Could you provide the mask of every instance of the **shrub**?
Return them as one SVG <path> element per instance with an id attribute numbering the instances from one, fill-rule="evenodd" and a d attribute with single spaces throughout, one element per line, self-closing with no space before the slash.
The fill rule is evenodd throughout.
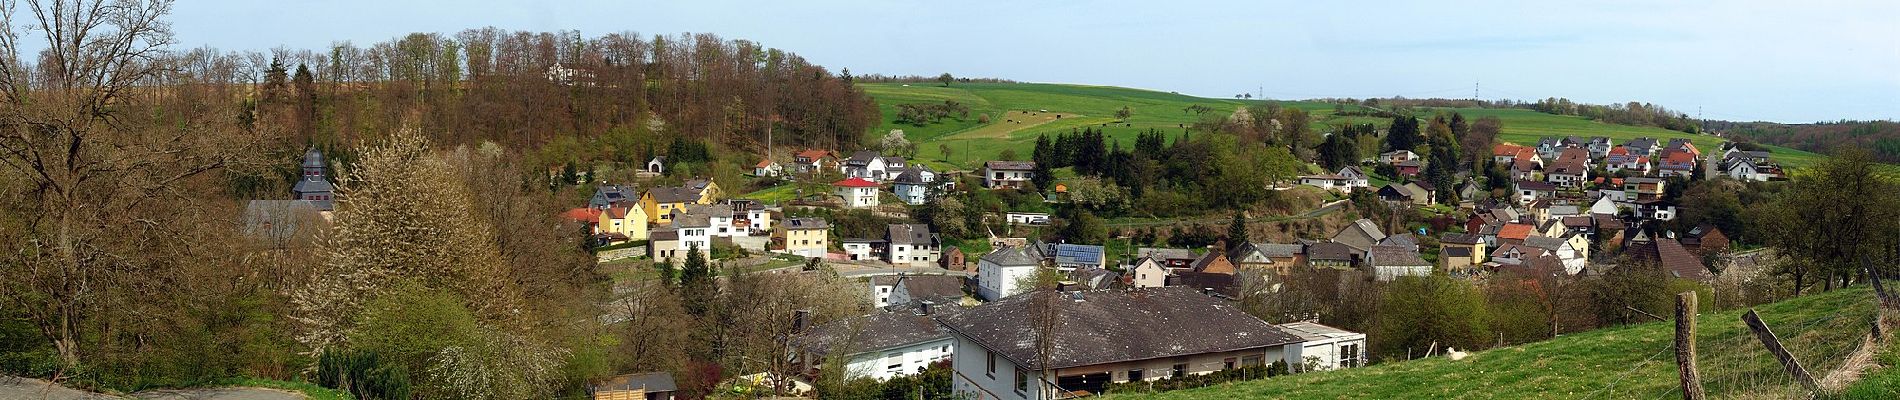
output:
<path id="1" fill-rule="evenodd" d="M 1276 361 L 1268 365 L 1249 366 L 1223 370 L 1201 375 L 1189 375 L 1177 378 L 1173 377 L 1146 381 L 1135 381 L 1109 384 L 1106 393 L 1146 393 L 1205 387 L 1228 382 L 1258 379 L 1289 374 L 1289 366 L 1283 361 Z"/>
<path id="2" fill-rule="evenodd" d="M 388 362 L 374 352 L 368 351 L 335 350 L 325 352 L 319 357 L 317 376 L 318 384 L 324 387 L 346 391 L 356 398 L 365 400 L 384 399 L 407 399 L 412 397 L 408 374 L 402 365 Z"/>

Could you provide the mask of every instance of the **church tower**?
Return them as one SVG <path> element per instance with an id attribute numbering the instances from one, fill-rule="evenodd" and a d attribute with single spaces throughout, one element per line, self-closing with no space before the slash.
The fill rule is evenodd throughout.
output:
<path id="1" fill-rule="evenodd" d="M 309 201 L 315 204 L 319 210 L 328 211 L 333 210 L 334 187 L 325 177 L 325 165 L 322 154 L 314 148 L 310 148 L 306 153 L 301 166 L 302 170 L 302 178 L 293 186 L 293 194 L 296 200 L 302 200 Z"/>

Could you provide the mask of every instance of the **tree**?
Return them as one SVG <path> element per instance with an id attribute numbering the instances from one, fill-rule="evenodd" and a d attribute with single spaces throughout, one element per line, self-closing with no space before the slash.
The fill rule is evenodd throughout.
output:
<path id="1" fill-rule="evenodd" d="M 1432 183 L 1436 190 L 1436 200 L 1441 203 L 1453 204 L 1457 203 L 1457 192 L 1454 188 L 1460 160 L 1458 153 L 1459 146 L 1452 133 L 1449 126 L 1443 118 L 1435 118 L 1428 129 L 1429 149 L 1426 168 L 1424 174 L 1427 181 Z"/>
<path id="2" fill-rule="evenodd" d="M 1424 277 L 1401 277 L 1392 283 L 1379 308 L 1377 329 L 1380 339 L 1374 346 L 1379 354 L 1394 356 L 1409 354 L 1420 354 L 1434 343 L 1439 347 L 1478 348 L 1484 345 L 1492 335 L 1489 330 L 1483 294 L 1469 283 L 1440 274 Z"/>
<path id="3" fill-rule="evenodd" d="M 1125 106 L 1115 112 L 1116 119 L 1125 121 L 1133 115 L 1133 110 L 1129 106 Z"/>
<path id="4" fill-rule="evenodd" d="M 1403 150 L 1413 150 L 1424 141 L 1420 138 L 1419 123 L 1418 118 L 1407 116 L 1399 116 L 1394 118 L 1388 131 L 1386 143 L 1388 151 Z"/>
<path id="5" fill-rule="evenodd" d="M 947 87 L 951 84 L 954 80 L 953 76 L 949 73 L 946 72 L 938 76 L 936 79 L 942 86 Z"/>
<path id="6" fill-rule="evenodd" d="M 681 271 L 680 278 L 684 303 L 689 314 L 700 317 L 705 317 L 709 312 L 714 299 L 717 295 L 717 289 L 714 280 L 715 276 L 703 252 L 696 243 L 689 245 L 686 258 Z"/>
<path id="7" fill-rule="evenodd" d="M 1475 168 L 1491 157 L 1491 149 L 1503 127 L 1500 119 L 1494 116 L 1486 116 L 1480 118 L 1468 129 L 1462 134 L 1455 133 L 1461 147 L 1461 153 L 1465 155 L 1466 161 Z"/>
<path id="8" fill-rule="evenodd" d="M 1104 244 L 1107 240 L 1108 234 L 1105 221 L 1086 210 L 1077 210 L 1069 220 L 1062 235 L 1069 243 L 1086 244 Z"/>
<path id="9" fill-rule="evenodd" d="M 1831 288 L 1837 280 L 1845 286 L 1866 267 L 1890 264 L 1900 217 L 1900 199 L 1890 195 L 1898 190 L 1893 182 L 1878 175 L 1875 164 L 1865 149 L 1844 147 L 1835 156 L 1814 167 L 1811 173 L 1796 175 L 1791 187 L 1781 193 L 1765 206 L 1754 208 L 1758 229 L 1751 229 L 1752 234 L 1774 247 L 1790 260 L 1802 260 L 1785 272 L 1793 277 L 1796 294 L 1800 291 L 1810 273 L 1825 279 L 1826 287 Z M 1888 267 L 1883 272 L 1890 274 L 1895 272 Z"/>
<path id="10" fill-rule="evenodd" d="M 1245 218 L 1243 212 L 1236 210 L 1231 221 L 1227 231 L 1227 242 L 1229 249 L 1237 248 L 1247 242 L 1251 241 Z"/>

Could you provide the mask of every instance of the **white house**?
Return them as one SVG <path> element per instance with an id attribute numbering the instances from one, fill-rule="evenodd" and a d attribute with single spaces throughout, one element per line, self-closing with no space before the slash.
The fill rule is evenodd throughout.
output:
<path id="1" fill-rule="evenodd" d="M 1024 278 L 1033 275 L 1036 269 L 1041 267 L 1041 258 L 1039 254 L 1034 254 L 1032 249 L 1026 246 L 1009 246 L 996 249 L 979 258 L 977 279 L 978 278 L 977 295 L 987 301 L 994 301 L 1019 293 L 1024 289 L 1018 286 Z"/>
<path id="2" fill-rule="evenodd" d="M 886 261 L 897 266 L 926 266 L 936 264 L 941 256 L 941 238 L 935 233 L 931 232 L 928 225 L 922 224 L 893 224 L 888 226 L 886 239 L 889 246 L 889 250 L 886 256 Z"/>
<path id="3" fill-rule="evenodd" d="M 748 222 L 748 227 L 753 234 L 768 232 L 772 230 L 774 225 L 772 212 L 761 204 L 755 203 L 751 203 L 745 210 Z"/>
<path id="4" fill-rule="evenodd" d="M 706 220 L 707 235 L 711 237 L 721 237 L 728 238 L 738 236 L 746 236 L 750 234 L 749 229 L 740 227 L 735 224 L 735 212 L 731 204 L 713 204 L 709 205 L 690 205 L 682 209 L 674 209 L 672 219 L 676 221 L 688 215 L 696 215 Z"/>
<path id="5" fill-rule="evenodd" d="M 1392 164 L 1411 160 L 1418 159 L 1417 154 L 1409 150 L 1397 150 L 1380 154 L 1378 161 L 1384 164 Z"/>
<path id="6" fill-rule="evenodd" d="M 1587 253 L 1572 246 L 1571 241 L 1565 239 L 1539 236 L 1531 236 L 1524 240 L 1523 245 L 1543 250 L 1558 257 L 1562 263 L 1566 273 L 1574 275 L 1580 272 L 1587 262 Z"/>
<path id="7" fill-rule="evenodd" d="M 1366 335 L 1311 322 L 1293 322 L 1275 326 L 1282 330 L 1297 336 L 1304 341 L 1298 346 L 1287 345 L 1286 352 L 1287 365 L 1295 372 L 1318 371 L 1365 366 L 1366 358 Z"/>
<path id="8" fill-rule="evenodd" d="M 656 156 L 651 159 L 645 164 L 644 171 L 657 174 L 663 174 L 665 167 L 665 156 Z"/>
<path id="9" fill-rule="evenodd" d="M 1136 288 L 1159 287 L 1166 286 L 1167 277 L 1172 273 L 1162 262 L 1157 260 L 1152 256 L 1144 256 L 1136 261 L 1134 265 L 1126 269 L 1131 282 L 1130 286 Z"/>
<path id="10" fill-rule="evenodd" d="M 1064 293 L 1048 292 L 1011 297 L 938 318 L 954 338 L 952 389 L 963 397 L 980 399 L 1039 400 L 1060 398 L 1074 392 L 1103 393 L 1110 384 L 1207 374 L 1229 369 L 1266 366 L 1286 359 L 1288 351 L 1301 345 L 1302 338 L 1243 312 L 1233 301 L 1204 294 L 1198 289 L 1179 286 L 1124 290 L 1088 290 Z M 1027 339 L 1047 334 L 1047 342 L 1059 351 L 1041 353 L 1038 341 Z M 1044 326 L 1035 316 L 1049 314 L 1060 316 Z"/>
<path id="11" fill-rule="evenodd" d="M 753 172 L 754 176 L 765 177 L 778 176 L 783 173 L 783 166 L 777 162 L 769 159 L 762 159 L 759 163 L 755 164 Z"/>
<path id="12" fill-rule="evenodd" d="M 1036 166 L 1034 162 L 1020 161 L 987 161 L 983 170 L 984 187 L 994 188 L 1009 187 L 1020 188 L 1032 180 Z"/>
<path id="13" fill-rule="evenodd" d="M 879 185 L 864 178 L 858 177 L 853 177 L 847 179 L 834 182 L 835 192 L 841 199 L 844 208 L 853 208 L 873 207 L 879 204 Z"/>
<path id="14" fill-rule="evenodd" d="M 876 181 L 885 179 L 885 172 L 888 167 L 886 158 L 873 151 L 859 151 L 841 163 L 841 170 L 847 178 L 859 178 L 867 180 Z"/>
<path id="15" fill-rule="evenodd" d="M 824 368 L 828 357 L 843 357 L 843 375 L 845 379 L 867 378 L 882 380 L 918 373 L 930 364 L 948 359 L 955 353 L 954 339 L 933 319 L 943 314 L 955 314 L 958 310 L 954 305 L 926 305 L 911 309 L 874 312 L 868 315 L 836 321 L 816 328 L 797 337 L 794 342 L 799 351 L 798 360 L 808 369 Z"/>
<path id="16" fill-rule="evenodd" d="M 1356 166 L 1348 166 L 1333 174 L 1300 176 L 1300 184 L 1314 186 L 1329 190 L 1350 193 L 1358 188 L 1369 188 L 1369 177 Z"/>
<path id="17" fill-rule="evenodd" d="M 880 258 L 879 250 L 886 244 L 881 239 L 863 238 L 846 238 L 841 240 L 841 247 L 849 260 L 871 260 Z"/>
<path id="18" fill-rule="evenodd" d="M 921 164 L 917 164 L 892 178 L 893 190 L 899 199 L 910 205 L 921 205 L 930 200 L 930 191 L 935 184 L 934 173 Z"/>
<path id="19" fill-rule="evenodd" d="M 1006 212 L 1005 217 L 1006 223 L 1014 225 L 1047 225 L 1050 221 L 1050 215 L 1046 213 L 1020 212 Z"/>

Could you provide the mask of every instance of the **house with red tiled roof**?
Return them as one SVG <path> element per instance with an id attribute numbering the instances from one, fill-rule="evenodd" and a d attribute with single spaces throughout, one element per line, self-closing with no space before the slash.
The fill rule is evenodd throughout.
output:
<path id="1" fill-rule="evenodd" d="M 801 173 L 814 173 L 820 171 L 826 170 L 829 164 L 835 164 L 836 160 L 830 151 L 815 149 L 808 149 L 794 154 L 794 161 L 796 172 Z"/>
<path id="2" fill-rule="evenodd" d="M 1529 224 L 1513 223 L 1503 225 L 1497 234 L 1497 239 L 1501 248 L 1504 243 L 1521 243 L 1527 238 L 1533 235 L 1536 230 L 1535 226 Z"/>
<path id="3" fill-rule="evenodd" d="M 763 159 L 754 166 L 753 174 L 760 177 L 779 176 L 783 171 L 782 165 L 768 158 Z"/>
<path id="4" fill-rule="evenodd" d="M 598 233 L 598 226 L 596 225 L 602 210 L 588 207 L 569 209 L 562 213 L 562 218 L 566 220 L 576 222 L 582 224 L 587 227 L 590 233 Z"/>
<path id="5" fill-rule="evenodd" d="M 1666 150 L 1658 162 L 1657 171 L 1658 176 L 1666 178 L 1680 176 L 1685 177 L 1692 176 L 1698 165 L 1698 154 L 1691 151 L 1670 151 Z"/>
<path id="6" fill-rule="evenodd" d="M 872 182 L 860 177 L 853 177 L 832 183 L 836 190 L 836 194 L 841 197 L 843 206 L 849 208 L 873 207 L 879 204 L 879 184 Z"/>

